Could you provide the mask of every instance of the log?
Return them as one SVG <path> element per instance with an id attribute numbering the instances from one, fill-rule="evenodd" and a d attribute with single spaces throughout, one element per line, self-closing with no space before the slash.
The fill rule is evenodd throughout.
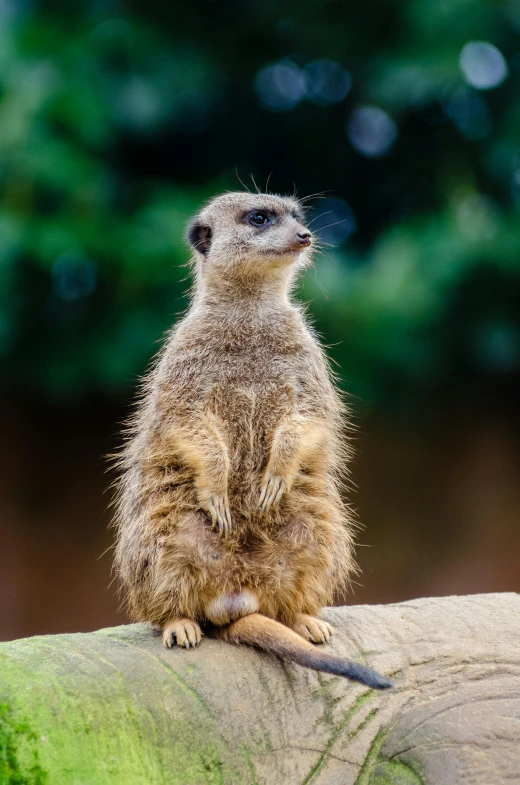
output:
<path id="1" fill-rule="evenodd" d="M 341 678 L 308 671 L 254 650 L 204 638 L 197 650 L 166 650 L 146 625 L 126 625 L 92 633 L 36 637 L 0 644 L 0 783 L 32 785 L 103 785 L 107 783 L 189 785 L 220 783 L 226 785 L 344 785 L 495 784 L 520 782 L 520 597 L 512 593 L 462 597 L 428 598 L 393 605 L 328 608 L 322 615 L 337 628 L 331 651 L 374 667 L 395 681 L 394 690 L 378 692 Z"/>

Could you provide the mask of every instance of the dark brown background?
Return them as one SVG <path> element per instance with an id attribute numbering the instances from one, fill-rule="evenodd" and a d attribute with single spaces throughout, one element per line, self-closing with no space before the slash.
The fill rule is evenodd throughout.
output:
<path id="1" fill-rule="evenodd" d="M 352 494 L 364 528 L 359 534 L 358 558 L 361 568 L 348 603 L 390 603 L 420 596 L 520 590 L 520 444 L 509 419 L 477 417 L 475 412 L 456 411 L 413 429 L 388 418 L 363 420 L 357 435 Z M 104 457 L 117 443 L 118 424 L 125 411 L 98 406 L 78 411 L 41 409 L 11 400 L 3 402 L 3 415 L 0 425 L 1 460 L 0 475 L 0 639 L 8 639 L 42 633 L 85 631 L 124 622 L 111 576 L 110 492 Z"/>

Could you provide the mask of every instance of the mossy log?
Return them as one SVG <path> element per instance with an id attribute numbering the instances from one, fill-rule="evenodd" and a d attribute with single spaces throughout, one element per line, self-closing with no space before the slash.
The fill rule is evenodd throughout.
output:
<path id="1" fill-rule="evenodd" d="M 336 627 L 333 652 L 367 664 L 395 680 L 394 690 L 378 692 L 340 678 L 305 670 L 254 650 L 205 639 L 197 650 L 166 650 L 145 625 L 129 625 L 91 633 L 37 637 L 0 644 L 0 783 L 25 785 L 103 785 L 107 783 L 189 785 L 210 783 L 264 785 L 328 785 L 451 784 L 497 785 L 520 782 L 520 596 L 512 594 L 430 598 L 395 605 L 329 608 L 322 615 Z"/>

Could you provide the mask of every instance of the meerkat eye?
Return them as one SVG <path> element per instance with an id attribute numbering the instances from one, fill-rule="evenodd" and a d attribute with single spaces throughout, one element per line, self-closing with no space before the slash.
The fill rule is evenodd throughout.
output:
<path id="1" fill-rule="evenodd" d="M 253 211 L 249 213 L 247 219 L 249 224 L 256 227 L 260 227 L 265 226 L 273 222 L 268 214 L 262 211 Z"/>

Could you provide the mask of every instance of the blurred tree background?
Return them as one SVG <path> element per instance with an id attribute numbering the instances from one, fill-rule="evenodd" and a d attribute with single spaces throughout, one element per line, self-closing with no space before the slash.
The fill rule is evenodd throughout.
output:
<path id="1" fill-rule="evenodd" d="M 310 222 L 326 245 L 299 291 L 335 361 L 363 428 L 360 444 L 371 459 L 362 459 L 354 478 L 361 487 L 360 512 L 384 547 L 377 563 L 381 587 L 393 568 L 421 573 L 451 537 L 464 553 L 464 531 L 480 510 L 483 530 L 498 532 L 492 542 L 480 540 L 479 553 L 486 553 L 498 543 L 518 560 L 518 396 L 520 389 L 520 5 L 513 0 L 369 0 L 359 5 L 342 2 L 198 0 L 186 3 L 128 0 L 0 0 L 0 365 L 4 413 L 3 440 L 17 445 L 8 456 L 3 531 L 22 565 L 29 557 L 16 532 L 29 531 L 24 542 L 63 542 L 63 473 L 77 465 L 77 495 L 86 500 L 85 472 L 101 476 L 100 451 L 114 447 L 117 423 L 164 331 L 187 305 L 187 251 L 183 239 L 184 224 L 204 200 L 225 189 L 253 188 L 251 173 L 261 189 L 322 195 L 309 202 Z M 505 582 L 438 582 L 421 590 L 520 588 L 504 567 Z M 457 486 L 454 505 L 439 475 L 448 468 L 473 478 L 464 492 Z M 10 555 L 6 596 L 20 597 L 30 579 L 12 566 Z M 415 531 L 434 531 L 440 517 L 445 522 L 420 556 Z M 390 599 L 421 589 L 412 582 L 367 598 Z M 99 533 L 106 526 L 101 501 L 84 528 Z M 389 497 L 404 473 L 406 477 L 392 515 Z M 10 630 L 26 630 L 15 604 Z M 62 520 L 52 541 L 50 520 Z M 472 475 L 470 465 L 477 454 L 484 456 Z M 77 626 L 96 626 L 94 613 Z M 103 479 L 92 486 L 99 495 Z"/>

